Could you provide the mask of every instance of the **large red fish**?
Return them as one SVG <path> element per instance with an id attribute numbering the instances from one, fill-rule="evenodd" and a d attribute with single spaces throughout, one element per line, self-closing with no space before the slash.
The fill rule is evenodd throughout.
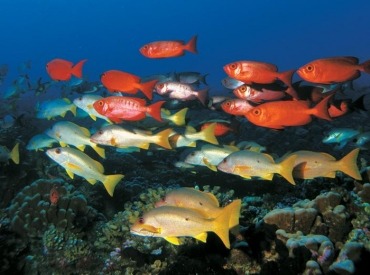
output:
<path id="1" fill-rule="evenodd" d="M 73 75 L 79 78 L 82 78 L 82 68 L 87 59 L 82 60 L 76 64 L 74 66 L 72 62 L 66 60 L 60 59 L 54 59 L 52 60 L 46 64 L 46 68 L 47 72 L 52 79 L 55 80 L 60 81 L 64 81 L 69 80 L 72 76 Z"/>
<path id="2" fill-rule="evenodd" d="M 363 71 L 370 74 L 370 60 L 360 64 L 358 58 L 349 56 L 347 57 L 337 57 L 318 59 L 311 62 L 301 67 L 297 70 L 297 74 L 303 79 L 309 82 L 322 84 L 326 84 L 339 83 L 348 81 L 353 80 L 360 77 L 361 71 Z"/>
<path id="3" fill-rule="evenodd" d="M 157 41 L 149 43 L 141 47 L 140 50 L 141 54 L 149 58 L 163 58 L 176 57 L 184 55 L 186 50 L 193 53 L 197 53 L 196 44 L 197 36 L 193 36 L 189 42 L 185 44 L 183 41 Z"/>
<path id="4" fill-rule="evenodd" d="M 311 109 L 309 101 L 296 100 L 292 101 L 276 101 L 263 103 L 253 108 L 245 114 L 246 118 L 252 123 L 259 126 L 276 129 L 283 129 L 288 126 L 301 126 L 310 123 L 312 120 L 312 115 L 322 119 L 331 120 L 331 118 L 328 112 L 328 102 L 331 96 L 328 96 Z"/>
<path id="5" fill-rule="evenodd" d="M 129 73 L 117 70 L 112 70 L 104 72 L 101 76 L 101 81 L 104 86 L 111 92 L 122 92 L 130 94 L 136 94 L 140 89 L 148 99 L 152 99 L 152 94 L 154 87 L 158 80 L 153 80 L 146 82 L 141 82 L 140 77 Z"/>
<path id="6" fill-rule="evenodd" d="M 268 84 L 273 83 L 277 80 L 282 81 L 289 88 L 285 91 L 293 97 L 293 98 L 298 99 L 298 97 L 292 85 L 291 80 L 294 73 L 294 70 L 283 72 L 278 72 L 278 68 L 273 64 L 263 62 L 249 61 L 236 61 L 228 64 L 223 67 L 228 76 L 235 79 L 243 82 L 246 84 L 251 85 L 256 83 L 259 84 Z"/>
<path id="7" fill-rule="evenodd" d="M 146 106 L 146 101 L 142 99 L 138 98 L 127 97 L 119 96 L 111 96 L 95 101 L 93 105 L 94 109 L 100 114 L 105 116 L 115 123 L 120 123 L 125 120 L 130 121 L 136 121 L 141 120 L 145 118 L 147 114 L 151 115 L 155 120 L 162 121 L 161 114 L 161 107 L 165 101 L 159 101 L 151 105 Z"/>

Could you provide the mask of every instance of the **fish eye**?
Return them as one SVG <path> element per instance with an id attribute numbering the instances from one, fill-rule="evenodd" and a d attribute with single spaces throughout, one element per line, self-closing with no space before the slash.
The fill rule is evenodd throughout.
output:
<path id="1" fill-rule="evenodd" d="M 78 100 L 81 101 L 82 101 L 82 97 L 79 97 Z"/>
<path id="2" fill-rule="evenodd" d="M 138 220 L 139 223 L 143 224 L 144 222 L 144 218 L 142 217 L 141 216 Z"/>
<path id="3" fill-rule="evenodd" d="M 59 148 L 58 147 L 55 151 L 56 154 L 60 154 L 61 153 L 61 149 Z"/>
<path id="4" fill-rule="evenodd" d="M 308 65 L 306 68 L 306 70 L 310 72 L 314 70 L 312 69 L 315 68 L 311 65 Z"/>
<path id="5" fill-rule="evenodd" d="M 240 89 L 241 92 L 245 92 L 246 90 L 246 86 L 241 86 Z"/>
<path id="6" fill-rule="evenodd" d="M 98 132 L 99 135 L 102 135 L 103 133 L 102 129 L 101 131 L 100 129 Z"/>
<path id="7" fill-rule="evenodd" d="M 258 109 L 254 109 L 253 112 L 254 115 L 260 115 L 261 113 L 262 112 Z"/>
<path id="8" fill-rule="evenodd" d="M 143 48 L 144 49 L 148 49 L 148 45 L 144 45 Z"/>
<path id="9" fill-rule="evenodd" d="M 163 85 L 165 84 L 161 83 L 156 86 L 160 89 L 161 89 L 165 86 Z"/>
<path id="10" fill-rule="evenodd" d="M 238 66 L 234 63 L 230 64 L 230 66 L 231 69 L 236 69 L 237 67 Z"/>
<path id="11" fill-rule="evenodd" d="M 99 101 L 98 104 L 99 106 L 103 106 L 104 102 L 103 104 L 103 101 Z"/>

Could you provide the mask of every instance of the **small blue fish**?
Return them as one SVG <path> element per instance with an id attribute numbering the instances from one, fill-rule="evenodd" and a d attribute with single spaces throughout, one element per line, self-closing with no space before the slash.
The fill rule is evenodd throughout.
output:
<path id="1" fill-rule="evenodd" d="M 356 130 L 349 128 L 335 128 L 331 130 L 325 135 L 325 136 L 322 141 L 323 143 L 328 144 L 334 143 L 337 144 L 335 147 L 336 150 L 342 149 L 349 141 L 360 133 L 358 130 Z"/>
<path id="2" fill-rule="evenodd" d="M 36 109 L 36 117 L 38 118 L 45 119 L 45 118 L 49 120 L 52 118 L 59 116 L 64 117 L 68 110 L 72 112 L 75 117 L 76 115 L 76 105 L 72 103 L 69 99 L 65 98 L 63 99 L 58 99 L 45 101 L 38 105 Z"/>

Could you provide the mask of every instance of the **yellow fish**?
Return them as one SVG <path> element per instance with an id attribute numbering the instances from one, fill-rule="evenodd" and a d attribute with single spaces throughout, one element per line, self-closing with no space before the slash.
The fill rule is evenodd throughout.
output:
<path id="1" fill-rule="evenodd" d="M 182 244 L 178 238 L 187 236 L 195 238 L 203 242 L 206 242 L 207 236 L 207 232 L 214 232 L 222 241 L 227 248 L 230 248 L 229 233 L 229 225 L 230 217 L 234 211 L 236 202 L 235 201 L 223 208 L 223 209 L 218 217 L 210 219 L 199 211 L 193 209 L 173 206 L 162 206 L 151 210 L 147 212 L 141 217 L 131 226 L 130 231 L 133 234 L 141 236 L 156 237 L 161 237 L 173 244 L 177 245 Z"/>
<path id="2" fill-rule="evenodd" d="M 209 192 L 204 192 L 191 188 L 184 187 L 173 190 L 166 194 L 166 196 L 155 204 L 156 207 L 165 206 L 174 206 L 186 208 L 190 208 L 198 211 L 202 213 L 208 219 L 214 219 L 220 215 L 224 208 L 220 207 L 219 202 L 215 195 Z M 238 225 L 239 223 L 240 212 L 241 204 L 241 200 L 235 200 L 234 204 L 234 208 L 230 216 L 229 225 L 230 229 Z"/>
<path id="3" fill-rule="evenodd" d="M 361 175 L 357 166 L 357 157 L 360 149 L 356 148 L 349 153 L 341 159 L 337 160 L 332 156 L 326 153 L 321 152 L 303 151 L 305 150 L 294 152 L 286 156 L 287 157 L 296 156 L 295 163 L 293 171 L 293 176 L 297 178 L 306 179 L 312 179 L 318 177 L 322 177 L 335 178 L 336 174 L 336 171 L 340 171 L 344 173 L 357 180 L 361 180 L 362 179 Z"/>
<path id="4" fill-rule="evenodd" d="M 67 174 L 73 179 L 75 174 L 80 176 L 86 179 L 90 184 L 94 185 L 98 181 L 102 182 L 109 195 L 113 197 L 113 193 L 116 186 L 124 176 L 120 174 L 112 175 L 104 175 L 104 167 L 98 162 L 91 158 L 87 155 L 81 151 L 70 147 L 60 147 L 56 148 L 49 149 L 45 152 L 50 158 L 66 169 Z"/>

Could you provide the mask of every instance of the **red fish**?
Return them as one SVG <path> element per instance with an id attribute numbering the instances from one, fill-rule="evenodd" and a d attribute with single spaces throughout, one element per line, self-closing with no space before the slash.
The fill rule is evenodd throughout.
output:
<path id="1" fill-rule="evenodd" d="M 129 73 L 117 70 L 109 70 L 111 71 L 104 72 L 101 76 L 101 81 L 104 86 L 111 92 L 122 92 L 130 94 L 136 94 L 140 89 L 148 99 L 152 99 L 152 94 L 154 87 L 158 80 L 153 80 L 146 82 L 141 82 L 140 77 Z"/>
<path id="2" fill-rule="evenodd" d="M 276 101 L 264 103 L 255 107 L 246 113 L 246 118 L 252 123 L 259 126 L 276 129 L 283 129 L 288 126 L 301 126 L 310 123 L 312 120 L 312 115 L 327 120 L 331 120 L 327 106 L 331 96 L 328 96 L 311 109 L 309 101 L 296 100 L 292 101 Z"/>
<path id="3" fill-rule="evenodd" d="M 294 70 L 283 72 L 278 72 L 278 68 L 273 64 L 263 62 L 249 61 L 236 61 L 228 64 L 223 67 L 224 70 L 229 77 L 236 79 L 250 85 L 257 83 L 258 84 L 268 84 L 273 83 L 277 80 L 281 81 L 289 87 L 286 92 L 294 98 L 299 99 L 293 87 L 291 82 Z"/>
<path id="4" fill-rule="evenodd" d="M 221 103 L 221 107 L 223 111 L 229 114 L 239 116 L 243 116 L 250 110 L 254 108 L 254 106 L 250 104 L 247 100 L 239 99 L 229 99 L 231 100 L 227 100 Z"/>
<path id="5" fill-rule="evenodd" d="M 348 81 L 353 80 L 360 77 L 361 71 L 365 72 L 370 74 L 370 60 L 360 64 L 358 58 L 349 56 L 347 57 L 337 57 L 318 59 L 311 62 L 301 67 L 297 70 L 297 74 L 303 79 L 309 82 L 323 84 L 328 84 L 339 83 Z"/>
<path id="6" fill-rule="evenodd" d="M 189 42 L 185 44 L 183 41 L 157 41 L 149 43 L 140 48 L 141 54 L 149 58 L 163 58 L 176 57 L 184 55 L 186 50 L 193 53 L 197 53 L 196 44 L 197 36 L 193 36 Z"/>
<path id="7" fill-rule="evenodd" d="M 69 80 L 72 76 L 73 75 L 79 78 L 82 78 L 82 68 L 87 59 L 82 60 L 75 65 L 74 66 L 72 62 L 66 60 L 60 59 L 53 59 L 53 60 L 47 63 L 46 68 L 47 72 L 52 79 L 54 80 L 61 81 L 65 81 Z"/>
<path id="8" fill-rule="evenodd" d="M 125 120 L 128 121 L 136 121 L 141 120 L 145 118 L 147 113 L 155 119 L 162 122 L 161 113 L 161 107 L 165 101 L 159 101 L 149 106 L 146 106 L 146 101 L 142 99 L 138 98 L 127 97 L 119 96 L 111 96 L 95 101 L 93 105 L 94 109 L 100 114 L 105 116 L 115 123 L 120 123 Z"/>
<path id="9" fill-rule="evenodd" d="M 53 186 L 50 191 L 49 198 L 52 206 L 53 205 L 57 205 L 59 198 L 60 194 L 59 196 L 58 188 L 57 186 Z"/>
<path id="10" fill-rule="evenodd" d="M 263 88 L 261 90 L 257 90 L 246 84 L 244 84 L 233 90 L 233 92 L 237 97 L 241 99 L 248 100 L 255 103 L 260 103 L 264 101 L 272 101 L 284 98 L 287 94 L 283 91 L 268 90 Z"/>

